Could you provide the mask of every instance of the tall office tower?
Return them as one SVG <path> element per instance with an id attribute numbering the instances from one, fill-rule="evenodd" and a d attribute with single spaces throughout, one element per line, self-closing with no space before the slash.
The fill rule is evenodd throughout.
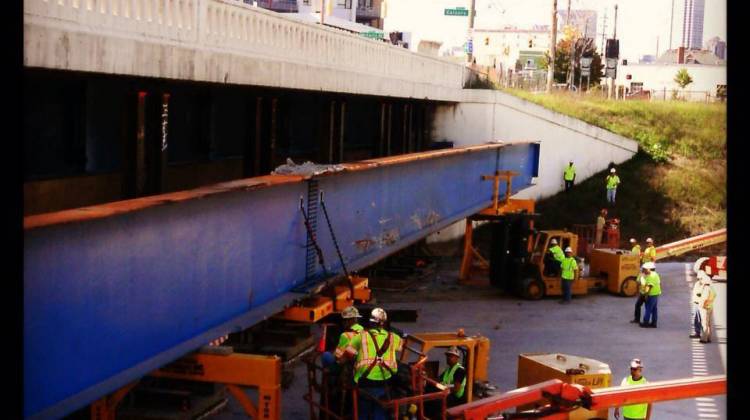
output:
<path id="1" fill-rule="evenodd" d="M 683 19 L 683 28 L 682 41 L 681 45 L 689 49 L 701 49 L 703 45 L 703 24 L 704 18 L 705 0 L 684 0 Z"/>

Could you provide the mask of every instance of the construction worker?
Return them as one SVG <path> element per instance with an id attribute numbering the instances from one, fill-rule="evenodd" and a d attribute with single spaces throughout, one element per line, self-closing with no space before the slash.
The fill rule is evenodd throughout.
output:
<path id="1" fill-rule="evenodd" d="M 638 284 L 639 292 L 636 300 L 634 312 L 634 319 L 629 322 L 633 323 L 641 324 L 641 308 L 647 300 L 646 281 L 646 276 L 650 274 L 650 270 L 647 266 L 642 266 L 641 271 L 638 277 Z"/>
<path id="2" fill-rule="evenodd" d="M 689 338 L 698 338 L 702 344 L 711 342 L 711 325 L 713 304 L 716 297 L 716 292 L 712 285 L 711 279 L 706 273 L 702 271 L 698 273 L 698 280 L 694 286 L 693 290 L 694 316 L 694 327 L 695 333 Z"/>
<path id="3" fill-rule="evenodd" d="M 649 403 L 622 406 L 622 414 L 624 420 L 649 420 L 651 415 L 652 407 L 653 406 Z M 648 383 L 647 379 L 642 375 L 643 365 L 641 360 L 636 358 L 631 360 L 630 365 L 630 374 L 622 380 L 620 386 L 627 386 L 640 385 Z M 620 408 L 615 406 L 614 414 L 615 418 L 619 420 L 620 418 Z"/>
<path id="4" fill-rule="evenodd" d="M 572 284 L 575 279 L 575 275 L 578 268 L 576 260 L 573 256 L 573 251 L 571 247 L 567 247 L 565 250 L 565 257 L 561 265 L 561 279 L 563 294 L 563 300 L 559 303 L 570 303 L 572 296 Z"/>
<path id="5" fill-rule="evenodd" d="M 631 254 L 641 256 L 641 248 L 636 239 L 635 238 L 631 238 L 629 242 L 632 248 L 631 250 Z"/>
<path id="6" fill-rule="evenodd" d="M 564 170 L 564 174 L 563 174 L 565 185 L 565 192 L 568 192 L 573 186 L 576 175 L 576 170 L 574 166 L 573 161 L 570 161 L 568 166 Z"/>
<path id="7" fill-rule="evenodd" d="M 619 177 L 616 174 L 616 169 L 611 167 L 610 173 L 606 178 L 607 201 L 614 206 L 615 202 L 617 186 L 619 185 L 620 181 Z"/>
<path id="8" fill-rule="evenodd" d="M 550 247 L 548 250 L 549 255 L 545 264 L 546 270 L 549 274 L 555 276 L 560 273 L 560 267 L 565 256 L 556 239 L 550 239 Z"/>
<path id="9" fill-rule="evenodd" d="M 397 371 L 397 363 L 396 352 L 401 351 L 402 343 L 401 337 L 385 329 L 388 314 L 381 308 L 374 308 L 370 316 L 371 328 L 363 330 L 351 339 L 347 352 L 355 354 L 354 381 L 359 391 L 358 404 L 358 419 L 383 420 L 387 419 L 387 412 L 373 398 L 381 399 L 389 394 L 388 382 Z"/>
<path id="10" fill-rule="evenodd" d="M 460 354 L 457 346 L 452 346 L 445 353 L 446 357 L 447 367 L 443 373 L 439 375 L 441 383 L 451 388 L 451 392 L 447 399 L 447 406 L 450 407 L 466 403 L 466 397 L 465 393 L 466 383 L 466 372 L 464 367 L 459 362 Z"/>
<path id="11" fill-rule="evenodd" d="M 364 329 L 358 322 L 358 318 L 362 318 L 358 310 L 355 306 L 351 306 L 341 311 L 341 316 L 343 320 L 343 331 L 339 337 L 338 343 L 334 353 L 337 363 L 345 363 L 347 359 L 346 355 L 347 355 L 346 351 L 352 338 Z"/>
<path id="12" fill-rule="evenodd" d="M 660 278 L 655 269 L 655 264 L 650 261 L 643 264 L 644 269 L 646 269 L 645 282 L 645 290 L 646 294 L 645 301 L 645 313 L 643 321 L 639 326 L 646 328 L 657 328 L 658 310 L 658 299 L 662 292 L 660 285 Z"/>
<path id="13" fill-rule="evenodd" d="M 642 263 L 649 262 L 655 262 L 656 252 L 654 245 L 653 238 L 647 238 L 646 242 L 647 246 L 642 255 Z"/>
<path id="14" fill-rule="evenodd" d="M 596 246 L 600 246 L 602 242 L 602 238 L 604 230 L 604 227 L 606 223 L 607 209 L 602 209 L 596 221 L 596 225 L 595 238 L 596 242 L 595 243 Z"/>

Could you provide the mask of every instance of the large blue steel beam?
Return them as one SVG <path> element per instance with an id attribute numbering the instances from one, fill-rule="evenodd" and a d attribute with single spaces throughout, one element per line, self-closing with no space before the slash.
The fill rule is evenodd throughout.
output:
<path id="1" fill-rule="evenodd" d="M 539 144 L 533 143 L 487 145 L 430 152 L 345 164 L 345 170 L 310 178 L 274 175 L 230 182 L 199 189 L 30 217 L 24 219 L 24 416 L 36 418 L 58 418 L 81 408 L 217 337 L 244 329 L 275 313 L 298 296 L 289 292 L 309 278 L 305 261 L 307 234 L 299 208 L 299 198 L 307 195 L 307 182 L 319 182 L 347 267 L 355 271 L 491 204 L 492 183 L 479 178 L 498 170 L 514 170 L 521 174 L 513 180 L 513 192 L 527 187 L 538 171 Z M 318 212 L 319 239 L 330 273 L 341 270 L 323 215 Z"/>

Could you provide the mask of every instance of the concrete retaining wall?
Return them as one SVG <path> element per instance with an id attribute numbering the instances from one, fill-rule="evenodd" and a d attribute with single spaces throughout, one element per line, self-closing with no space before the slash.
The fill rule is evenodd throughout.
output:
<path id="1" fill-rule="evenodd" d="M 433 127 L 433 139 L 453 141 L 455 146 L 480 144 L 490 140 L 515 141 L 541 141 L 539 175 L 534 186 L 524 190 L 513 197 L 541 199 L 555 194 L 565 188 L 562 176 L 564 168 L 571 159 L 577 168 L 577 183 L 604 169 L 612 162 L 619 164 L 631 158 L 638 150 L 637 142 L 571 117 L 560 114 L 524 100 L 502 92 L 489 90 L 465 90 L 463 102 L 438 106 Z M 461 222 L 428 238 L 428 242 L 440 242 L 458 238 L 464 234 L 465 223 Z M 604 179 L 602 179 L 602 195 L 604 196 Z M 487 189 L 491 189 L 492 183 L 488 181 Z"/>

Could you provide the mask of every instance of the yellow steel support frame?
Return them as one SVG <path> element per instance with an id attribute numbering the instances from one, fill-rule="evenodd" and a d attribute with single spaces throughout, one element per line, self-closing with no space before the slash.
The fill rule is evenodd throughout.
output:
<path id="1" fill-rule="evenodd" d="M 281 359 L 277 356 L 252 355 L 235 353 L 226 355 L 195 353 L 182 358 L 151 373 L 152 376 L 195 381 L 221 383 L 226 384 L 230 393 L 242 406 L 247 415 L 252 419 L 277 420 L 281 418 Z M 241 387 L 253 387 L 258 389 L 258 405 L 254 404 Z"/>

